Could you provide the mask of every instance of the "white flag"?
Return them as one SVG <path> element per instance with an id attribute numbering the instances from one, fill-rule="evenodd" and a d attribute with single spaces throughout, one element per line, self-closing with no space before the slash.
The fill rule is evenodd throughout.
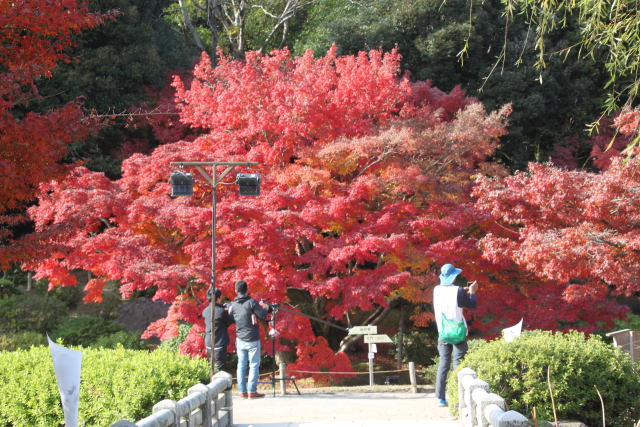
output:
<path id="1" fill-rule="evenodd" d="M 78 427 L 78 411 L 82 352 L 75 350 L 68 349 L 55 343 L 47 336 L 57 381 L 62 403 L 66 427 Z"/>
<path id="2" fill-rule="evenodd" d="M 510 342 L 514 340 L 516 338 L 520 336 L 522 328 L 523 319 L 521 319 L 517 324 L 511 327 L 506 328 L 502 330 L 502 333 L 506 342 Z"/>

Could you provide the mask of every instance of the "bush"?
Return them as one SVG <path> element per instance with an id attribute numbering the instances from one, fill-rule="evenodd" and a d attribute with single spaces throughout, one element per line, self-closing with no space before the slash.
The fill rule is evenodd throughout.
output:
<path id="1" fill-rule="evenodd" d="M 432 363 L 433 358 L 438 356 L 437 343 L 437 331 L 430 329 L 420 329 L 416 328 L 404 333 L 403 348 L 403 362 L 413 362 L 418 365 L 427 365 Z M 391 353 L 397 361 L 398 353 L 398 333 L 392 337 L 393 343 L 391 347 Z"/>
<path id="2" fill-rule="evenodd" d="M 73 286 L 59 286 L 48 293 L 64 303 L 68 308 L 72 309 L 77 307 L 81 303 L 84 293 L 81 285 L 77 285 Z"/>
<path id="3" fill-rule="evenodd" d="M 118 317 L 118 310 L 122 303 L 122 299 L 119 293 L 118 289 L 113 289 L 105 287 L 103 291 L 103 298 L 101 303 L 95 303 L 79 304 L 77 307 L 76 314 L 84 316 L 94 316 L 101 317 L 105 319 L 113 320 Z"/>
<path id="4" fill-rule="evenodd" d="M 16 284 L 11 280 L 4 278 L 0 278 L 0 299 L 7 297 L 20 294 L 21 293 Z"/>
<path id="5" fill-rule="evenodd" d="M 28 331 L 26 332 L 21 332 L 10 334 L 0 334 L 0 351 L 14 351 L 20 349 L 28 349 L 34 346 L 41 346 L 48 345 L 48 343 L 45 335 L 41 333 Z"/>
<path id="6" fill-rule="evenodd" d="M 80 345 L 87 346 L 93 343 L 100 337 L 122 331 L 122 327 L 116 323 L 99 317 L 91 316 L 80 316 L 78 317 L 71 317 L 64 320 L 53 332 L 51 336 L 53 340 L 61 339 L 65 345 Z"/>
<path id="7" fill-rule="evenodd" d="M 447 386 L 447 395 L 451 408 L 457 408 L 457 371 L 465 366 L 477 371 L 479 377 L 489 383 L 491 391 L 505 398 L 509 408 L 530 417 L 535 407 L 539 419 L 553 420 L 553 414 L 547 381 L 547 367 L 549 367 L 557 414 L 560 419 L 577 419 L 589 425 L 597 425 L 602 422 L 601 404 L 594 386 L 602 393 L 606 410 L 607 424 L 611 426 L 630 426 L 640 417 L 640 379 L 628 355 L 605 343 L 600 336 L 593 335 L 587 338 L 581 333 L 575 331 L 565 334 L 546 331 L 525 331 L 522 336 L 510 343 L 500 340 L 485 343 L 470 351 L 459 367 L 449 378 Z"/>
<path id="8" fill-rule="evenodd" d="M 178 353 L 180 352 L 180 345 L 186 340 L 187 336 L 191 329 L 193 325 L 186 323 L 181 323 L 179 326 L 178 336 L 162 341 L 160 347 L 167 350 Z"/>
<path id="9" fill-rule="evenodd" d="M 47 332 L 53 330 L 60 321 L 66 317 L 68 313 L 68 309 L 64 303 L 53 297 L 48 295 L 40 295 L 36 293 L 27 293 L 10 298 L 0 300 L 0 331 L 6 333 L 25 331 Z"/>
<path id="10" fill-rule="evenodd" d="M 108 426 L 120 419 L 137 420 L 150 415 L 153 405 L 163 399 L 178 400 L 186 395 L 188 388 L 198 383 L 207 381 L 209 372 L 206 360 L 192 359 L 168 351 L 158 350 L 153 352 L 130 350 L 120 347 L 116 349 L 82 349 L 82 368 L 79 407 L 80 425 L 95 426 Z M 0 394 L 2 401 L 0 408 L 0 426 L 64 426 L 64 419 L 49 349 L 45 347 L 37 347 L 28 351 L 0 352 Z"/>
<path id="11" fill-rule="evenodd" d="M 145 341 L 141 340 L 138 334 L 126 331 L 121 331 L 100 337 L 91 344 L 91 347 L 100 348 L 117 348 L 119 345 L 127 349 L 141 350 L 146 348 Z"/>

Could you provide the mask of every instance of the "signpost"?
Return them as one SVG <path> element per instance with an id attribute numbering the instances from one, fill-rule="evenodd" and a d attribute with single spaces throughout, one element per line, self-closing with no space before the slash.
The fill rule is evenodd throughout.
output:
<path id="1" fill-rule="evenodd" d="M 364 341 L 368 346 L 368 356 L 369 378 L 370 387 L 374 385 L 373 374 L 373 362 L 374 356 L 377 351 L 376 343 L 391 343 L 392 341 L 388 335 L 384 334 L 377 334 L 377 326 L 373 325 L 368 325 L 366 326 L 356 326 L 348 329 L 348 335 L 364 335 Z"/>
<path id="2" fill-rule="evenodd" d="M 365 335 L 364 340 L 364 342 L 368 344 L 383 343 L 392 343 L 392 341 L 388 335 L 384 334 L 378 334 L 374 335 Z"/>
<path id="3" fill-rule="evenodd" d="M 360 335 L 373 334 L 377 334 L 377 326 L 373 325 L 369 325 L 367 326 L 355 326 L 351 328 L 349 328 L 348 333 L 348 335 Z"/>

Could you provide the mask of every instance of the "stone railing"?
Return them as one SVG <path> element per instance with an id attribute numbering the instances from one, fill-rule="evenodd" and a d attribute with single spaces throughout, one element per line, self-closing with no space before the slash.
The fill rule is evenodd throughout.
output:
<path id="1" fill-rule="evenodd" d="M 458 374 L 458 396 L 459 400 L 458 407 L 460 420 L 465 427 L 508 427 L 528 427 L 530 424 L 528 419 L 523 415 L 515 411 L 506 411 L 506 405 L 504 399 L 496 394 L 489 392 L 489 384 L 478 378 L 476 373 L 471 368 L 462 368 Z"/>
<path id="2" fill-rule="evenodd" d="M 154 405 L 151 415 L 134 423 L 122 419 L 110 427 L 187 427 L 233 427 L 232 386 L 232 376 L 225 372 L 217 372 L 208 385 L 200 384 L 195 385 L 188 390 L 188 395 L 179 401 L 163 400 Z"/>

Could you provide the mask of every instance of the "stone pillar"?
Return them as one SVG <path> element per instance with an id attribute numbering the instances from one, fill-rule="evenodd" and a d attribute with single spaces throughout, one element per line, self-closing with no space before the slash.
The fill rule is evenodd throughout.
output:
<path id="1" fill-rule="evenodd" d="M 177 406 L 177 402 L 170 400 L 166 399 L 156 403 L 153 407 L 152 412 L 154 414 L 163 410 L 167 410 L 171 412 L 173 417 L 173 423 L 176 427 L 180 425 L 180 418 Z"/>
<path id="2" fill-rule="evenodd" d="M 464 368 L 459 371 L 457 375 L 458 383 L 458 410 L 460 419 L 463 421 L 468 414 L 468 408 L 465 403 L 464 399 L 464 395 L 463 378 L 468 376 L 473 379 L 477 378 L 477 374 L 473 370 L 469 368 Z"/>
<path id="3" fill-rule="evenodd" d="M 464 390 L 464 399 L 467 412 L 465 419 L 462 420 L 466 426 L 473 427 L 477 426 L 476 407 L 477 405 L 471 396 L 475 389 L 482 389 L 488 393 L 489 391 L 489 385 L 483 380 L 469 376 L 462 377 L 462 381 Z"/>
<path id="4" fill-rule="evenodd" d="M 212 427 L 213 410 L 212 405 L 212 397 L 214 397 L 212 392 L 206 385 L 202 384 L 196 384 L 188 389 L 188 394 L 191 395 L 192 394 L 201 393 L 205 395 L 205 402 L 201 409 L 203 419 L 202 424 L 203 427 Z"/>
<path id="5" fill-rule="evenodd" d="M 478 388 L 472 393 L 472 397 L 476 405 L 476 413 L 477 425 L 480 427 L 489 427 L 490 425 L 488 419 L 485 415 L 485 411 L 488 406 L 493 405 L 504 411 L 506 407 L 504 399 L 495 393 L 487 393 L 484 389 Z"/>

